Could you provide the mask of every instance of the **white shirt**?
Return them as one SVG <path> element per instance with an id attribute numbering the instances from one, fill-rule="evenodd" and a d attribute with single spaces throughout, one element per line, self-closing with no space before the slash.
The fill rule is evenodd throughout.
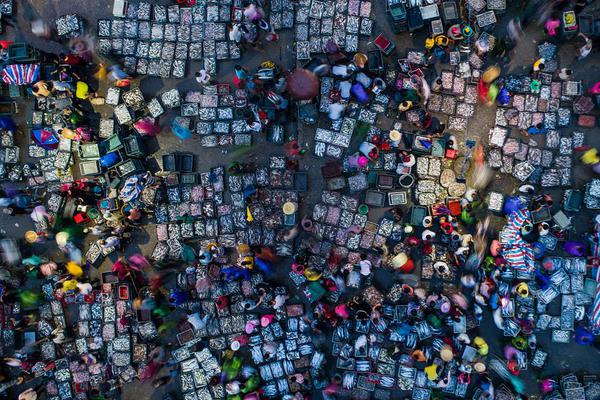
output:
<path id="1" fill-rule="evenodd" d="M 256 15 L 257 11 L 257 8 L 255 4 L 250 4 L 244 9 L 243 13 L 245 17 L 249 19 L 253 19 Z"/>
<path id="2" fill-rule="evenodd" d="M 282 307 L 285 303 L 285 302 L 288 297 L 284 295 L 277 295 L 275 298 L 275 302 L 273 307 L 276 311 L 277 310 Z"/>
<path id="3" fill-rule="evenodd" d="M 332 71 L 333 75 L 344 77 L 349 76 L 348 67 L 345 65 L 335 65 L 334 67 L 333 65 Z"/>
<path id="4" fill-rule="evenodd" d="M 79 283 L 78 281 L 77 286 L 77 287 L 81 294 L 85 295 L 89 295 L 93 290 L 93 288 L 91 284 L 89 283 Z"/>
<path id="5" fill-rule="evenodd" d="M 196 77 L 196 81 L 201 84 L 207 84 L 210 80 L 210 76 L 207 72 L 206 70 L 200 70 L 200 75 Z"/>
<path id="6" fill-rule="evenodd" d="M 103 246 L 101 247 L 105 248 L 112 247 L 117 247 L 120 243 L 120 241 L 118 237 L 114 236 L 109 236 L 111 237 L 106 238 Z"/>
<path id="7" fill-rule="evenodd" d="M 227 394 L 232 395 L 234 395 L 240 393 L 240 385 L 238 381 L 231 381 L 226 384 L 226 390 Z"/>
<path id="8" fill-rule="evenodd" d="M 361 275 L 366 276 L 370 275 L 372 263 L 368 260 L 361 260 L 359 263 Z"/>
<path id="9" fill-rule="evenodd" d="M 201 318 L 198 312 L 188 315 L 188 317 L 187 321 L 192 325 L 195 330 L 201 330 L 205 328 L 209 318 L 206 316 L 203 318 Z"/>
<path id="10" fill-rule="evenodd" d="M 587 57 L 590 53 L 592 49 L 592 42 L 588 40 L 584 46 L 580 49 L 580 57 L 583 58 Z"/>
<path id="11" fill-rule="evenodd" d="M 329 118 L 333 120 L 337 120 L 341 118 L 346 106 L 340 103 L 333 103 L 329 105 Z"/>
<path id="12" fill-rule="evenodd" d="M 345 99 L 347 99 L 351 97 L 351 91 L 352 83 L 349 81 L 344 81 L 340 82 L 339 87 L 341 93 L 341 97 Z"/>
<path id="13" fill-rule="evenodd" d="M 230 31 L 229 34 L 229 39 L 238 43 L 241 41 L 243 35 L 242 34 L 240 30 L 238 25 L 234 25 Z"/>
<path id="14" fill-rule="evenodd" d="M 466 252 L 469 252 L 469 248 L 465 246 L 460 246 L 455 252 L 456 255 L 462 255 Z"/>
<path id="15" fill-rule="evenodd" d="M 430 240 L 433 240 L 434 237 L 435 239 L 436 233 L 428 229 L 425 229 L 422 233 L 422 240 L 427 240 L 428 235 L 430 238 Z"/>
<path id="16" fill-rule="evenodd" d="M 252 131 L 259 132 L 262 130 L 262 125 L 260 122 L 256 121 L 255 121 L 248 125 L 248 129 Z"/>

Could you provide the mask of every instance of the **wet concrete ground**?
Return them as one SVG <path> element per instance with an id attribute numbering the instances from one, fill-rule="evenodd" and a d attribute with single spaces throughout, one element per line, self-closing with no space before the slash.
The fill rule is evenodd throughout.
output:
<path id="1" fill-rule="evenodd" d="M 75 12 L 86 18 L 89 27 L 95 30 L 96 19 L 111 17 L 112 1 L 84 2 L 72 0 L 17 0 L 18 31 L 8 26 L 5 37 L 28 42 L 47 51 L 60 52 L 63 47 L 57 43 L 41 40 L 32 35 L 29 29 L 29 21 L 33 18 L 42 18 L 49 22 L 61 15 Z M 266 160 L 267 156 L 281 153 L 281 148 L 259 138 L 251 149 L 225 151 L 221 148 L 208 149 L 200 147 L 198 137 L 184 143 L 165 130 L 158 138 L 158 152 L 153 155 L 158 161 L 163 153 L 177 151 L 193 151 L 196 155 L 196 170 L 200 172 L 217 165 L 223 165 L 242 156 Z M 530 392 L 537 392 L 535 382 L 537 375 L 548 375 L 570 371 L 600 373 L 600 356 L 595 348 L 583 348 L 576 345 L 552 345 L 549 341 L 549 333 L 540 334 L 538 340 L 546 350 L 551 352 L 549 364 L 542 373 L 527 371 L 523 374 Z M 303 211 L 310 210 L 319 197 L 324 185 L 319 171 L 325 160 L 310 155 L 313 147 L 312 138 L 315 128 L 291 124 L 290 133 L 310 150 L 300 165 L 308 172 L 310 191 L 302 198 Z M 273 60 L 283 68 L 292 68 L 295 64 L 295 58 L 292 52 L 292 31 L 283 31 L 278 43 L 266 45 L 261 51 L 245 52 L 240 63 L 251 71 L 264 59 Z M 575 61 L 575 47 L 568 43 L 563 43 L 559 54 L 561 66 L 570 66 L 574 71 L 574 78 L 584 80 L 586 89 L 600 77 L 600 56 L 596 48 L 586 60 Z M 384 1 L 374 0 L 375 34 L 382 32 L 395 39 L 397 51 L 385 60 L 393 64 L 407 48 L 422 48 L 424 33 L 393 35 L 384 13 Z M 507 71 L 527 73 L 534 59 L 537 43 L 543 37 L 540 27 L 531 27 L 513 52 Z M 148 77 L 141 80 L 140 85 L 147 98 L 161 91 L 174 87 L 185 91 L 198 89 L 192 73 L 200 68 L 196 63 L 188 63 L 188 78 L 183 80 L 161 79 Z M 486 141 L 488 132 L 493 125 L 495 108 L 478 105 L 475 117 L 470 120 L 468 128 L 461 140 L 472 139 Z M 136 232 L 127 253 L 150 253 L 155 243 L 155 230 L 151 224 L 147 230 Z M 135 384 L 124 388 L 123 399 L 151 398 L 162 399 L 165 389 L 156 391 L 148 384 Z M 479 332 L 491 343 L 491 354 L 500 354 L 500 344 L 504 339 L 494 325 L 490 315 L 486 315 Z M 1 218 L 0 226 L 11 237 L 23 238 L 23 233 L 33 226 L 28 218 Z M 497 174 L 488 189 L 510 193 L 514 188 L 514 179 Z M 588 168 L 577 165 L 573 174 L 573 187 L 580 188 L 590 179 L 591 174 Z M 53 257 L 62 257 L 53 244 L 33 245 L 32 252 Z M 230 81 L 234 62 L 220 62 L 217 80 Z M 587 212 L 577 216 L 574 220 L 577 233 L 585 232 L 591 213 Z M 499 32 L 503 32 L 507 20 L 520 11 L 514 4 L 512 9 L 509 2 L 509 11 L 497 25 Z M 586 130 L 587 142 L 592 145 L 600 145 L 599 129 Z M 371 211 L 370 219 L 376 221 L 384 210 Z M 168 114 L 160 120 L 167 127 L 172 114 Z M 20 137 L 20 144 L 27 144 L 27 137 Z M 108 260 L 102 265 L 101 270 L 111 266 Z M 387 278 L 387 272 L 381 270 L 377 274 Z M 28 120 L 28 115 L 21 115 L 23 121 Z M 168 0 L 155 3 L 172 4 Z M 496 226 L 502 219 L 496 218 Z M 167 390 L 176 388 L 170 384 Z M 559 191 L 550 191 L 554 195 Z"/>

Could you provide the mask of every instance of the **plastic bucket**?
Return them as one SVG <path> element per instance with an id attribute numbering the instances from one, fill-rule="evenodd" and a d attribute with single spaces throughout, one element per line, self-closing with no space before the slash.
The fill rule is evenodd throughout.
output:
<path id="1" fill-rule="evenodd" d="M 398 181 L 401 187 L 405 188 L 409 188 L 413 186 L 415 181 L 415 179 L 413 175 L 409 174 L 404 174 L 400 176 Z"/>

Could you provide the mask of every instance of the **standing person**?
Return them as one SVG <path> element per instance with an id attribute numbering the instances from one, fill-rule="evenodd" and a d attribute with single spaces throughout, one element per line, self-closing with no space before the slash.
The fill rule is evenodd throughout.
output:
<path id="1" fill-rule="evenodd" d="M 507 32 L 509 37 L 512 42 L 516 45 L 516 44 L 522 35 L 523 31 L 522 30 L 521 23 L 520 19 L 516 18 L 512 18 L 507 25 Z"/>
<path id="2" fill-rule="evenodd" d="M 252 118 L 250 118 L 246 121 L 247 125 L 247 129 L 248 131 L 252 131 L 258 133 L 262 131 L 262 124 L 258 121 Z"/>
<path id="3" fill-rule="evenodd" d="M 580 60 L 586 57 L 591 53 L 592 47 L 592 41 L 584 34 L 580 32 L 578 35 L 578 39 L 580 37 L 583 39 L 584 43 L 579 49 L 579 55 L 578 59 Z"/>
<path id="4" fill-rule="evenodd" d="M 266 36 L 265 39 L 268 42 L 274 42 L 278 41 L 279 37 L 279 35 L 275 32 L 272 28 Z"/>
<path id="5" fill-rule="evenodd" d="M 195 77 L 196 81 L 201 85 L 199 86 L 204 86 L 208 84 L 210 82 L 211 78 L 210 74 L 204 69 L 201 70 L 197 72 L 196 71 Z"/>
<path id="6" fill-rule="evenodd" d="M 248 76 L 247 72 L 241 65 L 237 64 L 234 67 L 234 73 L 233 82 L 236 86 L 237 87 L 241 89 L 245 87 Z"/>
<path id="7" fill-rule="evenodd" d="M 255 4 L 245 0 L 242 4 L 244 8 L 243 14 L 246 19 L 253 23 L 258 23 L 264 16 L 264 11 Z"/>
<path id="8" fill-rule="evenodd" d="M 562 68 L 559 72 L 558 76 L 560 77 L 558 78 L 564 81 L 569 80 L 569 79 L 572 75 L 573 71 L 570 69 L 566 68 Z"/>
<path id="9" fill-rule="evenodd" d="M 243 35 L 243 33 L 240 24 L 233 24 L 233 25 L 229 31 L 229 39 L 234 42 L 238 44 L 242 41 Z"/>
<path id="10" fill-rule="evenodd" d="M 49 24 L 42 19 L 35 19 L 31 21 L 31 30 L 33 34 L 37 37 L 49 40 L 52 38 L 52 30 Z"/>
<path id="11" fill-rule="evenodd" d="M 102 248 L 106 250 L 113 249 L 118 249 L 121 243 L 120 239 L 116 236 L 112 235 L 100 241 L 99 242 Z"/>
<path id="12" fill-rule="evenodd" d="M 557 29 L 559 28 L 561 24 L 560 19 L 558 19 L 554 14 L 549 17 L 544 26 L 545 30 L 548 35 L 553 37 L 557 36 Z"/>

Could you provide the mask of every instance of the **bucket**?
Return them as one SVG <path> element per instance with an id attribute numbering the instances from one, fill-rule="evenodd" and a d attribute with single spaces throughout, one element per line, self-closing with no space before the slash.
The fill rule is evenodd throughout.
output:
<path id="1" fill-rule="evenodd" d="M 367 215 L 369 210 L 369 206 L 365 204 L 360 204 L 358 208 L 358 212 L 362 215 Z"/>
<path id="2" fill-rule="evenodd" d="M 292 263 L 291 268 L 293 272 L 299 275 L 303 275 L 304 273 L 305 268 L 304 265 L 298 264 L 296 263 Z"/>
<path id="3" fill-rule="evenodd" d="M 415 181 L 415 179 L 413 175 L 409 174 L 404 174 L 400 176 L 398 181 L 401 187 L 404 188 L 409 188 L 413 186 Z"/>
<path id="4" fill-rule="evenodd" d="M 312 231 L 313 227 L 313 223 L 312 220 L 306 217 L 302 219 L 301 224 L 302 228 L 306 231 Z"/>

